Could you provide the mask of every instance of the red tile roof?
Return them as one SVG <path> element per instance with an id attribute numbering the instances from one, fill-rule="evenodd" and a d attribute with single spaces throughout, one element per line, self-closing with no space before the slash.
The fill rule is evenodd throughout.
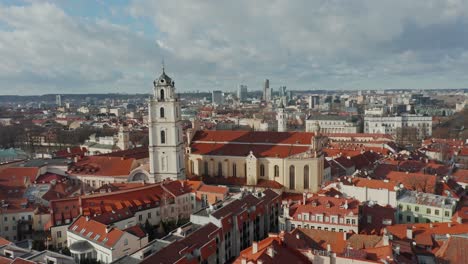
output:
<path id="1" fill-rule="evenodd" d="M 197 131 L 191 141 L 223 142 L 251 143 L 279 144 L 285 144 L 289 145 L 294 144 L 311 144 L 311 141 L 314 135 L 313 133 L 303 132 L 271 132 L 249 131 L 204 131 Z"/>
<path id="2" fill-rule="evenodd" d="M 257 242 L 258 248 L 256 252 L 253 252 L 252 246 L 247 248 L 240 252 L 240 256 L 232 263 L 239 264 L 242 262 L 242 259 L 246 259 L 247 263 L 261 261 L 265 264 L 272 263 L 312 263 L 307 257 L 303 255 L 295 248 L 289 245 L 283 241 L 283 239 L 278 236 L 271 236 L 259 242 Z M 270 256 L 268 253 L 269 249 L 274 255 Z"/>
<path id="3" fill-rule="evenodd" d="M 468 224 L 459 224 L 455 222 L 451 223 L 447 223 L 417 224 L 400 224 L 389 226 L 388 225 L 387 229 L 393 236 L 399 239 L 406 239 L 407 230 L 408 226 L 412 228 L 413 237 L 415 238 L 421 235 L 425 235 L 430 234 L 428 235 L 437 234 L 443 235 L 450 234 L 461 234 L 468 233 Z"/>
<path id="4" fill-rule="evenodd" d="M 451 176 L 458 182 L 465 183 L 465 184 L 468 183 L 468 170 L 464 169 L 457 169 Z"/>
<path id="5" fill-rule="evenodd" d="M 124 233 L 122 230 L 116 228 L 112 228 L 106 231 L 107 226 L 106 225 L 96 221 L 88 218 L 84 216 L 80 216 L 78 219 L 69 226 L 68 231 L 69 231 L 86 239 L 88 239 L 105 247 L 110 248 L 114 246 L 120 239 Z"/>
<path id="6" fill-rule="evenodd" d="M 252 151 L 254 155 L 258 158 L 267 157 L 271 157 L 284 158 L 293 155 L 305 152 L 310 149 L 309 147 L 303 146 L 286 146 L 270 145 L 248 144 L 237 144 L 235 145 L 231 143 L 227 144 L 223 143 L 191 143 L 191 151 L 193 154 L 206 155 L 212 155 L 235 156 L 246 156 Z"/>
<path id="7" fill-rule="evenodd" d="M 24 186 L 24 182 L 26 177 L 28 179 L 30 183 L 33 183 L 36 179 L 39 174 L 39 168 L 37 167 L 9 167 L 2 170 L 0 170 L 0 189 L 2 185 L 5 186 Z"/>
<path id="8" fill-rule="evenodd" d="M 191 147 L 194 154 L 209 155 L 244 156 L 247 156 L 251 150 L 256 157 L 277 157 L 281 158 L 305 152 L 309 149 L 314 134 L 305 132 L 269 132 L 247 131 L 197 131 L 192 141 Z"/>
<path id="9" fill-rule="evenodd" d="M 69 173 L 77 175 L 86 175 L 109 176 L 128 176 L 136 164 L 134 158 L 126 159 L 117 157 L 95 156 L 90 156 L 83 159 L 71 166 Z"/>
<path id="10" fill-rule="evenodd" d="M 290 216 L 297 220 L 299 219 L 298 216 L 301 215 L 301 219 L 303 213 L 315 214 L 318 213 L 325 215 L 325 216 L 338 215 L 339 218 L 352 214 L 357 216 L 359 212 L 359 200 L 340 198 L 321 196 L 313 196 L 306 199 L 306 204 L 296 203 L 290 206 Z M 313 221 L 309 220 L 311 222 Z"/>
<path id="11" fill-rule="evenodd" d="M 435 255 L 438 259 L 442 259 L 450 263 L 468 263 L 468 239 L 465 237 L 459 237 L 453 236 L 448 238 L 448 239 L 443 245 L 436 253 Z"/>
<path id="12" fill-rule="evenodd" d="M 97 156 L 117 157 L 124 158 L 126 159 L 133 158 L 137 160 L 144 159 L 149 157 L 149 151 L 148 147 L 137 147 L 135 148 L 126 150 L 111 152 L 112 153 L 101 154 Z"/>
<path id="13" fill-rule="evenodd" d="M 151 264 L 155 263 L 162 264 L 185 263 L 192 263 L 190 259 L 187 258 L 186 254 L 190 254 L 196 250 L 200 250 L 201 256 L 201 260 L 208 260 L 209 257 L 216 253 L 216 244 L 215 240 L 217 236 L 221 240 L 220 229 L 212 223 L 205 225 L 182 239 L 174 242 L 163 248 L 159 251 L 145 258 L 141 263 L 144 264 Z"/>

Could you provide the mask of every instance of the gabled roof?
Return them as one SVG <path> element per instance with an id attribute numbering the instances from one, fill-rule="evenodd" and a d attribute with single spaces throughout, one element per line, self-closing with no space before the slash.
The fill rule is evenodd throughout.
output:
<path id="1" fill-rule="evenodd" d="M 216 225 L 209 223 L 200 228 L 182 239 L 174 242 L 163 248 L 159 251 L 145 258 L 141 263 L 144 264 L 151 264 L 156 263 L 160 264 L 189 263 L 189 259 L 187 255 L 192 255 L 193 251 L 199 250 L 201 260 L 208 260 L 209 257 L 216 253 L 216 243 L 215 239 L 217 235 L 220 236 L 219 229 Z"/>
<path id="2" fill-rule="evenodd" d="M 126 159 L 118 157 L 94 156 L 90 156 L 84 158 L 73 165 L 71 167 L 69 171 L 70 174 L 81 175 L 106 176 L 128 176 L 133 168 L 136 160 L 132 158 Z"/>
<path id="3" fill-rule="evenodd" d="M 80 216 L 79 218 L 68 227 L 68 231 L 80 236 L 88 240 L 101 245 L 105 247 L 110 248 L 116 245 L 124 233 L 121 229 L 113 228 L 108 229 L 106 224 L 101 223 L 97 221 L 90 219 L 84 216 Z"/>

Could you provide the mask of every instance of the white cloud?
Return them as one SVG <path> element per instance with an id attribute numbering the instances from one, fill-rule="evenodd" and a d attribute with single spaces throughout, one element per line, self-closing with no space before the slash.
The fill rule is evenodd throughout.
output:
<path id="1" fill-rule="evenodd" d="M 286 84 L 292 89 L 329 88 L 407 88 L 419 82 L 427 88 L 442 87 L 468 87 L 468 79 L 463 75 L 468 69 L 466 57 L 468 50 L 468 2 L 463 0 L 387 1 L 364 0 L 360 1 L 317 0 L 291 1 L 282 0 L 194 1 L 164 0 L 158 1 L 133 1 L 127 8 L 109 7 L 113 16 L 128 16 L 137 21 L 152 21 L 156 35 L 136 31 L 129 26 L 113 23 L 105 17 L 84 18 L 70 15 L 54 4 L 34 2 L 25 6 L 0 6 L 0 87 L 12 86 L 25 93 L 63 92 L 149 92 L 151 83 L 163 57 L 180 90 L 207 90 L 218 89 L 233 90 L 239 82 L 245 82 L 252 88 L 259 88 L 263 78 L 270 78 L 274 86 Z"/>

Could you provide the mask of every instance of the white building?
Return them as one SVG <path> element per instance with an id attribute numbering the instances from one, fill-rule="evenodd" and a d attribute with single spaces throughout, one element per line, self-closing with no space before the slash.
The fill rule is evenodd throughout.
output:
<path id="1" fill-rule="evenodd" d="M 150 182 L 158 182 L 165 178 L 176 179 L 185 179 L 184 144 L 182 137 L 182 129 L 180 103 L 175 91 L 174 82 L 170 77 L 166 75 L 163 67 L 163 72 L 159 78 L 153 82 L 154 88 L 154 96 L 149 103 L 149 145 L 150 171 L 151 177 Z"/>
<path id="2" fill-rule="evenodd" d="M 81 262 L 86 259 L 94 259 L 103 263 L 110 263 L 124 256 L 132 253 L 145 246 L 148 242 L 148 236 L 137 226 L 128 226 L 128 228 L 123 230 L 114 226 L 114 223 L 108 225 L 85 216 L 81 216 L 70 225 L 67 231 L 67 244 L 74 259 L 77 263 Z"/>
<path id="3" fill-rule="evenodd" d="M 329 115 L 318 115 L 314 116 L 310 116 L 306 121 L 306 132 L 310 132 L 315 122 L 318 122 L 322 133 L 359 133 L 359 123 L 357 119 L 352 117 L 347 116 Z"/>
<path id="4" fill-rule="evenodd" d="M 337 232 L 353 232 L 358 233 L 359 213 L 359 201 L 352 199 L 339 198 L 322 196 L 316 196 L 304 193 L 303 196 L 303 200 L 296 203 L 288 201 L 283 201 L 283 213 L 279 218 L 279 223 L 280 229 L 288 232 L 297 228 L 313 229 Z"/>
<path id="5" fill-rule="evenodd" d="M 405 114 L 397 116 L 378 116 L 364 115 L 364 133 L 381 134 L 389 134 L 395 136 L 397 128 L 411 127 L 415 127 L 417 130 L 419 138 L 424 138 L 432 135 L 432 117 L 428 116 L 424 116 L 411 114 Z"/>

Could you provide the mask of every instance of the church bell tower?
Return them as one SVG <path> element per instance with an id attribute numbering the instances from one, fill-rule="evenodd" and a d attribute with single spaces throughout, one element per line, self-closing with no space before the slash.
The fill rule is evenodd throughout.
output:
<path id="1" fill-rule="evenodd" d="M 149 106 L 149 146 L 150 172 L 151 176 L 149 182 L 158 182 L 168 178 L 174 180 L 181 179 L 185 179 L 185 168 L 181 121 L 180 112 L 180 105 L 178 97 L 175 92 L 175 85 L 173 80 L 167 76 L 163 67 L 162 75 L 153 82 L 154 96 L 150 99 Z"/>

